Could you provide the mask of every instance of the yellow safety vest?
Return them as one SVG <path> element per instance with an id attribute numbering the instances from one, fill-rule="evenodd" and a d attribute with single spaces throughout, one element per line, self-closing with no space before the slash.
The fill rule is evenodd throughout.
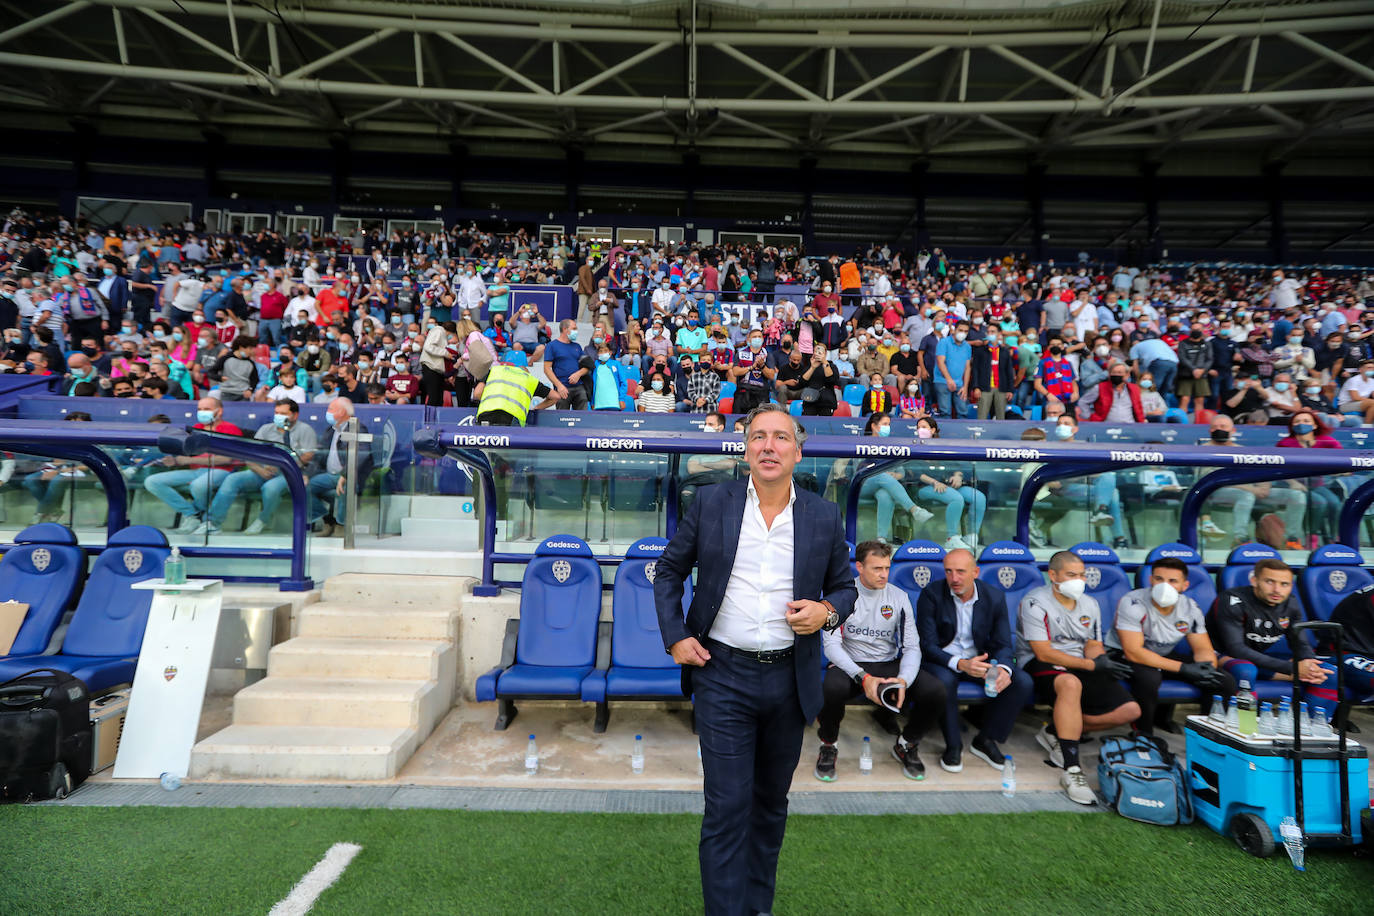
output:
<path id="1" fill-rule="evenodd" d="M 497 365 L 492 367 L 487 377 L 477 413 L 479 419 L 483 414 L 498 410 L 504 411 L 512 416 L 523 426 L 539 383 L 529 372 L 517 366 Z"/>

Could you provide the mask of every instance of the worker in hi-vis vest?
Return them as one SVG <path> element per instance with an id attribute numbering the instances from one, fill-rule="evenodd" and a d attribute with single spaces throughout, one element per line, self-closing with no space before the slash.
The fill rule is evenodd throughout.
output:
<path id="1" fill-rule="evenodd" d="M 505 364 L 499 364 L 492 367 L 483 383 L 477 413 L 477 422 L 483 425 L 524 426 L 535 395 L 543 399 L 533 409 L 543 409 L 567 397 L 567 391 L 554 389 L 540 382 L 526 368 Z"/>

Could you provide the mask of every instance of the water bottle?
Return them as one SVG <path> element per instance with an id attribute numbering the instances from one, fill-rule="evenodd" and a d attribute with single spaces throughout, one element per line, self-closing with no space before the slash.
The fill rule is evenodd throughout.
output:
<path id="1" fill-rule="evenodd" d="M 999 694 L 996 685 L 999 670 L 996 659 L 989 660 L 989 666 L 985 674 L 984 683 L 984 692 L 986 697 L 993 698 Z"/>
<path id="2" fill-rule="evenodd" d="M 859 763 L 859 770 L 862 775 L 869 775 L 872 771 L 873 763 L 870 736 L 864 736 Z"/>
<path id="3" fill-rule="evenodd" d="M 1310 737 L 1313 735 L 1311 715 L 1308 702 L 1300 703 L 1300 721 L 1299 726 L 1302 737 Z"/>
<path id="4" fill-rule="evenodd" d="M 1287 697 L 1282 697 L 1276 720 L 1276 735 L 1287 737 L 1291 737 L 1293 733 L 1293 721 L 1291 705 L 1291 700 Z"/>
<path id="5" fill-rule="evenodd" d="M 169 585 L 176 585 L 185 584 L 186 578 L 185 561 L 180 552 L 179 547 L 173 547 L 170 555 L 164 565 L 164 582 Z"/>
<path id="6" fill-rule="evenodd" d="M 1013 758 L 1011 755 L 1005 755 L 1002 776 L 1002 793 L 1005 798 L 1013 798 L 1016 790 L 1016 782 Z"/>
<path id="7" fill-rule="evenodd" d="M 530 734 L 528 740 L 525 756 L 525 768 L 526 774 L 531 776 L 537 773 L 539 765 L 538 753 L 536 743 L 536 738 L 534 734 Z"/>
<path id="8" fill-rule="evenodd" d="M 642 775 L 644 768 L 643 743 L 642 736 L 637 734 L 634 739 L 631 761 L 632 769 L 633 773 Z"/>
<path id="9" fill-rule="evenodd" d="M 1252 691 L 1248 681 L 1242 680 L 1239 685 L 1240 689 L 1234 704 L 1238 708 L 1237 715 L 1237 721 L 1238 731 L 1243 735 L 1249 736 L 1255 734 L 1257 730 L 1257 695 Z"/>
<path id="10" fill-rule="evenodd" d="M 1263 702 L 1261 707 L 1257 725 L 1259 736 L 1272 737 L 1276 735 L 1277 729 L 1276 720 L 1272 704 L 1268 702 Z"/>
<path id="11" fill-rule="evenodd" d="M 1226 710 L 1225 727 L 1228 731 L 1239 732 L 1239 705 L 1237 698 L 1233 697 Z"/>
<path id="12" fill-rule="evenodd" d="M 167 791 L 175 791 L 181 787 L 182 783 L 182 778 L 170 772 L 164 772 L 160 774 L 159 781 L 162 788 Z"/>
<path id="13" fill-rule="evenodd" d="M 1286 850 L 1295 869 L 1299 871 L 1305 871 L 1304 860 L 1304 837 L 1293 816 L 1286 816 L 1281 820 L 1279 832 Z"/>
<path id="14" fill-rule="evenodd" d="M 1313 706 L 1312 723 L 1313 736 L 1319 738 L 1328 738 L 1333 737 L 1334 732 L 1327 718 L 1324 708 L 1319 706 Z"/>
<path id="15" fill-rule="evenodd" d="M 1209 720 L 1220 725 L 1224 725 L 1226 717 L 1225 705 L 1220 695 L 1213 695 L 1209 715 Z"/>

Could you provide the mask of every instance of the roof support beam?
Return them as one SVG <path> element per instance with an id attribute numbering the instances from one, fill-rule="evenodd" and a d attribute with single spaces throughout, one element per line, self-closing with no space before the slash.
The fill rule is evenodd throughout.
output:
<path id="1" fill-rule="evenodd" d="M 302 78 L 346 58 L 351 58 L 358 52 L 387 39 L 398 33 L 399 29 L 385 28 L 357 40 L 298 68 L 283 76 L 280 81 L 285 83 Z"/>
<path id="2" fill-rule="evenodd" d="M 938 45 L 871 79 L 852 90 L 841 95 L 836 101 L 845 102 L 858 98 L 906 72 L 937 56 L 947 50 L 947 46 Z M 833 78 L 833 60 L 831 64 Z"/>
<path id="3" fill-rule="evenodd" d="M 249 64 L 236 58 L 233 54 L 225 50 L 215 43 L 152 9 L 140 8 L 141 12 L 147 17 L 178 34 L 254 77 L 255 84 L 263 88 L 270 88 L 265 75 Z"/>
<path id="4" fill-rule="evenodd" d="M 1292 31 L 1284 31 L 1281 36 L 1289 41 L 1314 53 L 1363 78 L 1369 82 L 1374 83 L 1374 69 L 1359 63 L 1332 49 L 1302 34 Z"/>
<path id="5" fill-rule="evenodd" d="M 1066 79 L 1002 45 L 992 44 L 987 49 L 1070 94 L 1086 101 L 1095 102 L 1099 101 L 1097 97 Z"/>
<path id="6" fill-rule="evenodd" d="M 91 5 L 89 0 L 78 0 L 64 6 L 28 20 L 0 33 L 0 45 L 4 44 L 31 32 L 67 17 Z"/>
<path id="7" fill-rule="evenodd" d="M 447 32 L 440 32 L 440 36 L 455 46 L 471 55 L 496 70 L 504 76 L 519 83 L 537 94 L 551 95 L 550 91 L 474 45 L 455 35 Z"/>
<path id="8" fill-rule="evenodd" d="M 1116 103 L 1155 83 L 1159 80 L 1189 65 L 1233 40 L 1233 36 L 1225 36 L 1216 39 L 1205 46 L 1190 53 L 1171 64 L 1140 80 L 1126 89 L 1115 98 Z M 1148 70 L 1148 60 L 1143 66 Z"/>
<path id="9" fill-rule="evenodd" d="M 798 83 L 747 55 L 728 44 L 717 43 L 717 49 L 764 76 L 773 82 L 792 91 L 807 101 L 824 104 L 825 100 L 815 93 Z"/>
<path id="10" fill-rule="evenodd" d="M 655 56 L 670 46 L 670 42 L 659 42 L 610 67 L 603 70 L 594 76 L 571 88 L 561 94 L 563 98 L 579 95 L 607 80 Z"/>

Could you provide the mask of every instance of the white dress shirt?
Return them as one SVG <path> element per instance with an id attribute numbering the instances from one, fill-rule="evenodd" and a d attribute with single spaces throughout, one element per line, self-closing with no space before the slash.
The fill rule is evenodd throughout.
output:
<path id="1" fill-rule="evenodd" d="M 749 482 L 736 555 L 722 603 L 709 634 L 711 639 L 739 649 L 752 650 L 775 650 L 793 646 L 795 635 L 787 622 L 787 604 L 794 599 L 793 569 L 794 547 L 793 507 L 796 499 L 795 488 L 789 483 L 788 504 L 774 519 L 770 529 L 763 517 L 752 477 Z"/>
<path id="2" fill-rule="evenodd" d="M 977 654 L 972 635 L 972 624 L 973 608 L 978 598 L 977 584 L 975 580 L 973 594 L 965 601 L 951 591 L 955 603 L 957 619 L 955 639 L 942 649 L 951 656 L 948 667 L 957 673 L 959 660 L 974 658 Z M 1011 672 L 1009 660 L 989 660 L 997 662 L 999 667 Z"/>

